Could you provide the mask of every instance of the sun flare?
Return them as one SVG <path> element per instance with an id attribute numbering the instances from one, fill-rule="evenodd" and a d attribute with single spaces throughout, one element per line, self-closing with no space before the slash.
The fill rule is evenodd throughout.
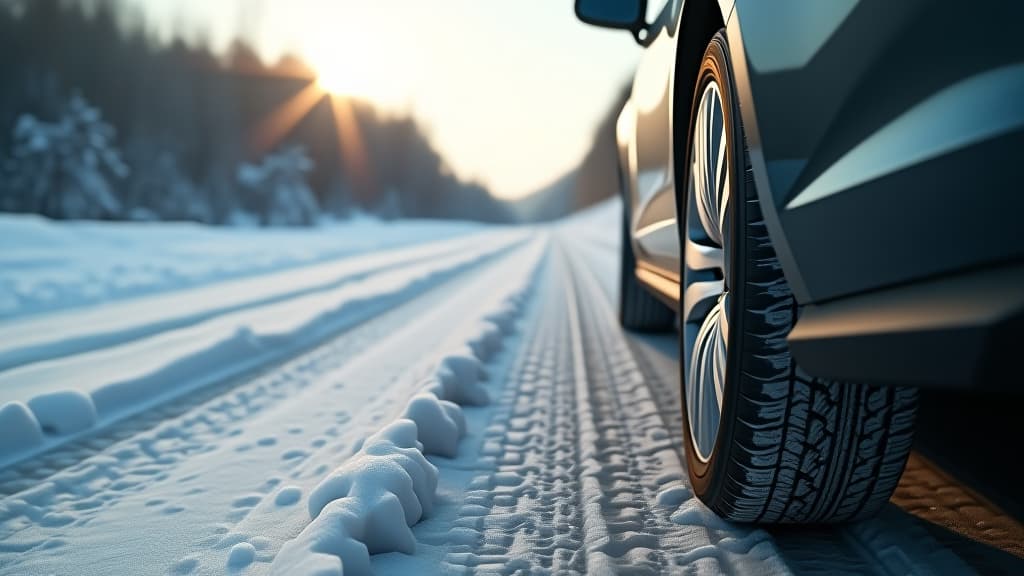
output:
<path id="1" fill-rule="evenodd" d="M 380 46 L 368 42 L 366 46 L 352 48 L 334 44 L 322 45 L 311 53 L 311 62 L 317 72 L 317 85 L 324 91 L 336 96 L 365 100 L 387 107 L 400 106 L 403 102 L 402 76 L 392 54 Z"/>
<path id="2" fill-rule="evenodd" d="M 351 63 L 332 60 L 319 62 L 315 65 L 318 73 L 317 83 L 323 90 L 337 96 L 344 96 L 372 100 L 377 100 L 385 97 L 385 88 L 380 79 L 376 78 L 373 71 L 364 66 L 356 66 Z"/>

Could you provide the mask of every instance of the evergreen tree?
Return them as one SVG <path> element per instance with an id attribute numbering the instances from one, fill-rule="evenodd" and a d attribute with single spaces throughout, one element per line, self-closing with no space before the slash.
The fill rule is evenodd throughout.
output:
<path id="1" fill-rule="evenodd" d="M 122 205 L 113 191 L 112 180 L 123 178 L 129 172 L 113 142 L 115 134 L 113 127 L 103 121 L 100 112 L 76 94 L 68 102 L 60 118 L 55 122 L 45 122 L 30 114 L 23 115 L 16 122 L 12 137 L 13 147 L 10 165 L 11 190 L 17 210 L 40 213 L 53 218 L 111 218 L 120 215 Z"/>
<path id="2" fill-rule="evenodd" d="M 258 203 L 257 210 L 263 225 L 279 226 L 286 225 L 309 225 L 315 223 L 319 210 L 315 197 L 307 182 L 307 174 L 313 169 L 313 163 L 302 146 L 288 146 L 279 151 L 268 154 L 260 164 L 244 164 L 238 169 L 238 182 L 247 190 L 252 192 Z"/>

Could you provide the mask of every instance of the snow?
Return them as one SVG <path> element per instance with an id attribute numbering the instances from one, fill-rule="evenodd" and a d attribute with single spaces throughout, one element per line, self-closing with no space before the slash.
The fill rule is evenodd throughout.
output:
<path id="1" fill-rule="evenodd" d="M 418 522 L 423 515 L 431 510 L 437 482 L 437 469 L 425 459 L 417 438 L 416 423 L 400 418 L 366 440 L 360 451 L 320 482 L 310 495 L 308 509 L 314 521 L 297 539 L 283 548 L 276 564 L 287 572 L 291 558 L 300 554 L 297 550 L 308 548 L 310 542 L 322 541 L 322 527 L 315 522 L 329 504 L 334 504 L 326 516 L 350 516 L 354 519 L 346 525 L 347 533 L 339 537 L 361 541 L 370 554 L 394 550 L 412 553 L 415 547 L 409 527 Z"/>
<path id="2" fill-rule="evenodd" d="M 0 406 L 0 454 L 16 452 L 32 449 L 41 445 L 44 441 L 41 425 L 27 405 L 21 402 L 10 402 Z"/>
<path id="3" fill-rule="evenodd" d="M 57 122 L 46 122 L 28 114 L 20 116 L 15 123 L 12 139 L 12 172 L 9 183 L 18 193 L 15 197 L 20 204 L 20 210 L 65 218 L 93 218 L 118 215 L 122 207 L 112 188 L 111 179 L 126 177 L 128 170 L 113 142 L 115 134 L 113 127 L 102 120 L 98 109 L 90 105 L 78 94 L 69 99 Z"/>
<path id="4" fill-rule="evenodd" d="M 149 244 L 161 259 L 160 237 L 206 237 L 217 252 L 195 253 L 196 267 L 207 270 L 192 282 L 160 281 L 127 298 L 112 289 L 96 300 L 60 300 L 26 313 L 18 310 L 0 322 L 0 452 L 9 458 L 0 464 L 0 574 L 192 574 L 196 575 L 514 573 L 798 573 L 780 542 L 806 550 L 819 568 L 839 572 L 873 558 L 897 558 L 903 572 L 967 572 L 969 564 L 938 542 L 915 518 L 898 510 L 847 529 L 817 527 L 806 541 L 796 533 L 724 523 L 697 500 L 683 468 L 675 338 L 631 335 L 620 331 L 614 311 L 617 267 L 614 243 L 601 236 L 620 216 L 615 205 L 602 205 L 586 213 L 592 224 L 574 220 L 547 230 L 375 223 L 336 227 L 299 231 L 213 231 L 200 227 L 122 227 L 96 223 L 42 224 L 20 241 L 39 249 L 34 257 L 0 250 L 0 261 L 58 272 L 69 237 L 87 229 L 122 242 L 127 253 Z M 102 286 L 114 286 L 135 264 L 117 269 L 89 260 L 102 252 L 92 237 L 69 276 L 94 269 Z M 228 272 L 230 260 L 243 261 L 264 247 L 268 260 Z M 836 560 L 833 548 L 815 549 L 822 538 L 851 553 Z M 0 267 L 0 277 L 19 279 L 19 274 Z"/>
<path id="5" fill-rule="evenodd" d="M 309 229 L 268 228 L 264 229 L 215 228 L 191 223 L 53 221 L 37 216 L 0 214 L 0 319 L 121 300 L 125 298 L 163 292 L 331 261 L 346 256 L 452 238 L 483 230 L 479 224 L 429 221 L 404 221 L 400 224 L 362 218 Z"/>
<path id="6" fill-rule="evenodd" d="M 441 383 L 440 390 L 444 393 L 439 397 L 461 404 L 466 404 L 474 406 L 486 405 L 489 401 L 487 391 L 479 385 L 480 380 L 483 375 L 483 368 L 479 360 L 470 354 L 462 353 L 458 353 L 449 355 L 442 359 L 436 378 Z"/>
<path id="7" fill-rule="evenodd" d="M 258 212 L 265 215 L 266 224 L 278 226 L 283 225 L 307 225 L 313 223 L 319 210 L 315 196 L 306 181 L 306 174 L 311 171 L 313 164 L 303 147 L 291 146 L 276 152 L 268 154 L 259 165 L 245 164 L 239 167 L 237 176 L 240 183 L 261 203 Z"/>
<path id="8" fill-rule="evenodd" d="M 411 399 L 404 413 L 405 418 L 415 423 L 418 431 L 418 439 L 422 445 L 424 453 L 441 455 L 450 458 L 456 455 L 458 442 L 465 430 L 465 419 L 457 404 L 444 400 L 440 400 L 436 394 L 424 391 Z"/>
<path id="9" fill-rule="evenodd" d="M 0 402 L 27 401 L 34 408 L 33 399 L 69 389 L 78 391 L 85 401 L 76 403 L 64 401 L 59 414 L 51 408 L 49 399 L 38 405 L 47 409 L 44 418 L 36 414 L 45 429 L 57 435 L 83 431 L 100 419 L 106 423 L 124 417 L 162 398 L 181 394 L 266 363 L 314 343 L 377 312 L 410 297 L 462 268 L 468 267 L 520 240 L 521 235 L 498 235 L 459 251 L 422 262 L 385 270 L 367 278 L 317 290 L 300 290 L 298 296 L 282 299 L 267 299 L 270 303 L 220 315 L 177 330 L 168 330 L 96 351 L 29 364 L 0 373 Z M 464 380 L 467 360 L 455 358 L 453 366 L 459 366 Z M 21 451 L 0 452 L 0 460 L 18 457 Z M 470 384 L 452 383 L 453 387 L 472 395 Z M 195 311 L 185 309 L 186 316 L 196 316 Z"/>
<path id="10" fill-rule="evenodd" d="M 44 431 L 48 434 L 66 435 L 84 431 L 95 425 L 98 418 L 95 404 L 90 396 L 76 390 L 66 390 L 34 396 L 28 403 L 29 407 Z"/>
<path id="11" fill-rule="evenodd" d="M 473 236 L 405 248 L 383 250 L 375 253 L 303 266 L 241 279 L 223 281 L 200 287 L 173 291 L 169 293 L 47 314 L 9 320 L 0 325 L 0 370 L 120 344 L 174 328 L 191 325 L 226 313 L 276 302 L 340 286 L 376 272 L 460 250 Z"/>
<path id="12" fill-rule="evenodd" d="M 255 558 L 256 550 L 252 544 L 246 542 L 242 542 L 232 546 L 229 556 L 228 563 L 228 567 L 237 570 L 245 567 L 252 563 Z"/>
<path id="13" fill-rule="evenodd" d="M 420 384 L 420 392 L 409 401 L 402 416 L 366 440 L 358 452 L 320 482 L 309 496 L 308 507 L 312 522 L 293 540 L 284 545 L 272 564 L 272 574 L 313 573 L 328 576 L 373 574 L 368 555 L 390 552 L 415 553 L 415 539 L 409 529 L 432 511 L 439 471 L 423 455 L 434 454 L 450 458 L 456 458 L 458 441 L 466 433 L 466 423 L 460 404 L 479 406 L 489 404 L 487 392 L 480 384 L 486 377 L 483 363 L 464 345 L 466 351 L 444 355 L 438 363 L 434 376 Z M 502 325 L 506 334 L 512 333 L 528 285 L 512 285 L 497 309 L 482 315 L 475 332 L 467 341 L 484 342 Z M 501 343 L 492 341 L 489 349 L 496 349 Z"/>

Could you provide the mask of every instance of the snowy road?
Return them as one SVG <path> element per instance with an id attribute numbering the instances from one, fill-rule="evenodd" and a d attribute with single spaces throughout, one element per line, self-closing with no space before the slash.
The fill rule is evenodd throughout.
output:
<path id="1" fill-rule="evenodd" d="M 721 522 L 692 497 L 683 467 L 675 338 L 627 335 L 615 319 L 616 245 L 603 235 L 615 229 L 615 210 L 607 207 L 553 228 L 451 234 L 434 243 L 320 260 L 282 273 L 270 271 L 114 301 L 103 308 L 77 307 L 0 322 L 0 404 L 0 447 L 8 461 L 0 470 L 0 574 L 291 574 L 345 570 L 345 574 L 526 573 L 824 573 L 891 574 L 1024 573 L 1023 529 L 916 455 L 892 504 L 877 518 L 847 527 L 753 529 Z"/>

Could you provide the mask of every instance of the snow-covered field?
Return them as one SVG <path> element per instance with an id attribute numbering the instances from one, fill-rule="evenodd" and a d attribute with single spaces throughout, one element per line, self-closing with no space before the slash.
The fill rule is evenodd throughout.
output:
<path id="1" fill-rule="evenodd" d="M 177 574 L 688 573 L 970 573 L 978 558 L 950 549 L 924 522 L 894 506 L 875 519 L 844 528 L 765 530 L 723 523 L 692 497 L 683 466 L 674 337 L 639 337 L 621 332 L 615 318 L 618 205 L 608 203 L 558 225 L 541 228 L 492 228 L 463 224 L 366 222 L 305 231 L 217 230 L 185 225 L 54 224 L 31 218 L 0 217 L 0 574 Z"/>

